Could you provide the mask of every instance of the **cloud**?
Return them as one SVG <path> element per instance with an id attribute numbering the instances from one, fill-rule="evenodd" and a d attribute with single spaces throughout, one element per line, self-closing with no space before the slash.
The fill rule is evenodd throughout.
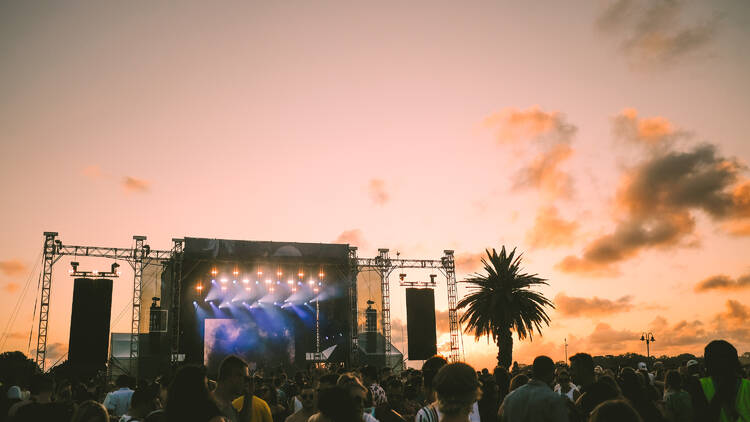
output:
<path id="1" fill-rule="evenodd" d="M 688 345 L 697 347 L 705 345 L 709 340 L 709 328 L 702 322 L 698 320 L 689 321 L 685 320 L 680 321 L 671 326 L 663 316 L 657 316 L 649 325 L 649 329 L 653 334 L 657 344 L 661 353 L 670 353 L 669 350 L 673 353 L 683 353 Z"/>
<path id="2" fill-rule="evenodd" d="M 559 168 L 562 163 L 572 155 L 573 150 L 568 144 L 558 144 L 540 153 L 527 165 L 520 170 L 515 176 L 514 185 L 514 189 L 534 188 L 544 192 L 552 198 L 562 197 L 569 198 L 573 196 L 573 181 L 571 176 Z"/>
<path id="3" fill-rule="evenodd" d="M 745 274 L 736 279 L 733 279 L 726 275 L 716 275 L 708 278 L 700 282 L 696 285 L 694 290 L 697 292 L 705 292 L 713 290 L 732 291 L 747 289 L 750 289 L 750 274 Z"/>
<path id="4" fill-rule="evenodd" d="M 24 263 L 17 259 L 9 259 L 11 260 L 0 261 L 0 272 L 7 276 L 15 276 L 24 274 L 27 270 L 27 267 Z"/>
<path id="5" fill-rule="evenodd" d="M 102 170 L 100 166 L 98 165 L 90 165 L 82 169 L 82 173 L 85 177 L 96 180 L 102 178 L 104 175 Z"/>
<path id="6" fill-rule="evenodd" d="M 20 288 L 20 284 L 13 282 L 7 282 L 2 288 L 3 291 L 7 293 L 13 293 L 19 290 Z"/>
<path id="7" fill-rule="evenodd" d="M 729 299 L 725 304 L 726 310 L 716 315 L 713 320 L 715 333 L 717 339 L 723 337 L 733 341 L 733 343 L 746 342 L 748 337 L 750 337 L 750 328 L 748 328 L 747 321 L 750 316 L 750 309 L 738 301 Z"/>
<path id="8" fill-rule="evenodd" d="M 665 118 L 660 116 L 639 118 L 637 110 L 630 108 L 626 108 L 613 118 L 613 132 L 616 138 L 629 142 L 637 144 L 642 144 L 654 147 L 669 144 L 678 139 L 689 136 L 688 132 L 676 129 L 672 123 Z"/>
<path id="9" fill-rule="evenodd" d="M 566 122 L 564 115 L 558 112 L 545 112 L 536 105 L 525 110 L 519 110 L 515 108 L 507 108 L 491 115 L 484 119 L 484 126 L 495 129 L 498 143 L 514 143 L 526 140 L 533 140 L 548 137 L 555 143 L 569 143 L 577 131 L 576 127 Z"/>
<path id="10" fill-rule="evenodd" d="M 436 325 L 436 329 L 438 336 L 443 333 L 449 333 L 450 331 L 449 319 L 448 314 L 448 310 L 439 310 L 435 310 Z"/>
<path id="11" fill-rule="evenodd" d="M 68 349 L 68 345 L 59 342 L 55 342 L 47 346 L 46 358 L 53 361 L 58 359 L 62 357 L 67 353 Z"/>
<path id="12" fill-rule="evenodd" d="M 564 293 L 560 293 L 553 299 L 556 306 L 556 310 L 563 316 L 574 317 L 594 317 L 614 314 L 631 310 L 634 306 L 632 302 L 633 296 L 624 296 L 615 300 L 604 299 L 596 297 L 591 298 L 573 297 L 568 296 Z"/>
<path id="13" fill-rule="evenodd" d="M 334 243 L 347 244 L 360 247 L 360 248 L 365 247 L 366 243 L 363 233 L 360 229 L 352 229 L 343 231 L 334 241 Z"/>
<path id="14" fill-rule="evenodd" d="M 374 204 L 379 205 L 383 205 L 388 202 L 390 198 L 385 186 L 385 182 L 381 179 L 371 179 L 368 183 L 368 193 L 370 198 Z"/>
<path id="15" fill-rule="evenodd" d="M 463 272 L 467 273 L 474 272 L 482 268 L 481 259 L 487 255 L 484 252 L 480 253 L 460 253 L 455 255 L 454 260 L 455 265 L 457 270 Z"/>
<path id="16" fill-rule="evenodd" d="M 732 191 L 732 186 L 739 180 L 742 167 L 736 160 L 719 156 L 714 145 L 700 145 L 689 151 L 662 151 L 651 156 L 623 176 L 617 194 L 617 211 L 625 217 L 618 220 L 613 232 L 598 237 L 585 246 L 581 257 L 567 256 L 556 267 L 562 271 L 594 275 L 610 275 L 617 272 L 615 264 L 635 256 L 642 250 L 650 248 L 668 248 L 696 243 L 689 239 L 695 228 L 694 212 L 701 211 L 714 220 L 741 219 L 750 213 L 745 202 L 745 183 Z"/>
<path id="17" fill-rule="evenodd" d="M 640 338 L 640 333 L 627 330 L 616 330 L 606 323 L 598 323 L 594 330 L 586 339 L 590 347 L 599 350 L 611 352 L 621 353 L 628 349 L 628 344 L 632 344 Z"/>
<path id="18" fill-rule="evenodd" d="M 529 246 L 536 248 L 567 246 L 572 244 L 575 240 L 579 224 L 574 221 L 567 221 L 561 218 L 557 208 L 553 206 L 549 206 L 540 208 L 537 213 L 534 225 L 526 234 L 526 241 Z"/>
<path id="19" fill-rule="evenodd" d="M 670 65 L 705 48 L 714 40 L 719 29 L 719 20 L 717 14 L 684 24 L 680 20 L 687 2 L 678 0 L 618 0 L 611 3 L 600 15 L 596 23 L 600 30 L 618 39 L 621 51 L 636 65 L 660 66 Z"/>
<path id="20" fill-rule="evenodd" d="M 147 193 L 150 189 L 150 182 L 130 176 L 125 176 L 121 183 L 126 192 L 131 193 Z"/>
<path id="21" fill-rule="evenodd" d="M 514 177 L 514 189 L 537 189 L 552 199 L 560 197 L 569 198 L 573 196 L 573 181 L 569 174 L 559 168 L 573 153 L 573 149 L 570 145 L 577 131 L 577 127 L 567 122 L 563 114 L 556 111 L 549 112 L 541 110 L 537 105 L 524 110 L 509 107 L 484 119 L 484 125 L 494 130 L 499 143 L 516 145 L 524 149 L 535 150 L 535 156 L 530 162 L 522 166 Z"/>

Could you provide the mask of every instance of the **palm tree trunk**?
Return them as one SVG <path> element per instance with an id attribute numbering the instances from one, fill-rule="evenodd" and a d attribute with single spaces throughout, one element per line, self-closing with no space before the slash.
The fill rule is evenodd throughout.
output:
<path id="1" fill-rule="evenodd" d="M 512 359 L 512 355 L 513 341 L 511 332 L 508 328 L 503 330 L 499 330 L 497 337 L 498 353 L 497 357 L 498 365 L 503 366 L 510 371 L 511 367 Z"/>

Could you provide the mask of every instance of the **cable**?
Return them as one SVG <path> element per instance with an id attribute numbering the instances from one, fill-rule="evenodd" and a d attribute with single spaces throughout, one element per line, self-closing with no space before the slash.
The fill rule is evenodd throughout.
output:
<path id="1" fill-rule="evenodd" d="M 41 289 L 42 274 L 40 272 L 38 280 L 38 286 L 37 293 L 35 297 L 34 310 L 32 314 L 30 331 L 29 333 L 29 337 L 27 349 L 31 355 L 31 343 L 36 315 L 37 304 L 38 304 L 39 293 Z"/>
<path id="2" fill-rule="evenodd" d="M 28 276 L 23 289 L 19 298 L 15 305 L 1 338 L 2 338 L 2 342 L 0 344 L 0 350 L 4 349 L 5 345 L 7 341 L 10 336 L 10 331 L 16 319 L 26 294 L 33 275 L 36 270 L 38 263 L 39 257 L 35 260 L 37 261 L 35 265 L 32 269 Z"/>

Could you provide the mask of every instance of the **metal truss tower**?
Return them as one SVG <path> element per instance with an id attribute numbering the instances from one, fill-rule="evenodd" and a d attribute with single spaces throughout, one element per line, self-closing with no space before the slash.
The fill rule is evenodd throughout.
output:
<path id="1" fill-rule="evenodd" d="M 178 238 L 173 238 L 172 259 L 173 259 L 172 274 L 172 296 L 170 304 L 171 308 L 171 320 L 170 318 L 171 328 L 170 349 L 171 351 L 170 358 L 172 362 L 176 362 L 178 358 L 180 335 L 181 290 L 182 284 L 182 270 L 184 243 L 184 239 Z"/>
<path id="2" fill-rule="evenodd" d="M 162 262 L 172 257 L 173 251 L 152 250 L 145 243 L 146 236 L 134 236 L 136 243 L 135 248 L 120 248 L 93 246 L 65 245 L 57 238 L 58 232 L 44 232 L 45 237 L 43 255 L 44 262 L 42 272 L 40 306 L 36 356 L 35 360 L 40 369 L 44 372 L 46 357 L 48 324 L 53 265 L 63 256 L 94 257 L 124 260 L 130 263 L 134 270 L 133 303 L 131 326 L 131 340 L 130 351 L 131 358 L 138 358 L 138 335 L 140 328 L 140 319 L 142 276 L 144 266 L 154 261 Z"/>
<path id="3" fill-rule="evenodd" d="M 349 356 L 352 361 L 350 364 L 355 362 L 353 360 L 356 356 L 356 352 L 358 348 L 358 314 L 357 309 L 358 305 L 357 288 L 357 281 L 359 269 L 357 258 L 357 246 L 349 246 L 349 274 L 351 278 L 349 288 L 350 314 L 350 335 Z"/>
<path id="4" fill-rule="evenodd" d="M 438 269 L 446 277 L 449 309 L 448 311 L 450 331 L 450 361 L 455 362 L 460 361 L 460 328 L 457 310 L 457 282 L 455 274 L 455 268 L 454 251 L 445 249 L 443 257 L 439 260 L 423 259 L 390 259 L 387 249 L 379 249 L 379 255 L 373 259 L 369 258 L 355 258 L 357 262 L 357 272 L 364 270 L 373 270 L 379 273 L 381 278 L 383 334 L 386 340 L 385 349 L 386 356 L 391 354 L 390 289 L 388 278 L 391 272 L 396 269 L 406 269 L 410 268 L 421 269 Z M 356 329 L 356 301 L 353 307 L 353 316 L 354 326 Z"/>

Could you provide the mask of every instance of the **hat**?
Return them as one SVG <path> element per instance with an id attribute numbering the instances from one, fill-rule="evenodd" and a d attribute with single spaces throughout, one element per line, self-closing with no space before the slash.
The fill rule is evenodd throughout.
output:
<path id="1" fill-rule="evenodd" d="M 638 363 L 638 370 L 647 370 L 647 364 L 645 362 L 642 362 Z"/>
<path id="2" fill-rule="evenodd" d="M 10 399 L 22 399 L 22 392 L 19 386 L 11 386 L 8 390 L 7 394 L 7 398 Z"/>
<path id="3" fill-rule="evenodd" d="M 690 360 L 686 363 L 686 367 L 689 367 L 694 365 L 698 365 L 700 363 L 696 360 Z"/>
<path id="4" fill-rule="evenodd" d="M 602 367 L 598 365 L 594 368 L 594 372 L 597 374 L 601 374 L 605 372 L 604 371 Z"/>

